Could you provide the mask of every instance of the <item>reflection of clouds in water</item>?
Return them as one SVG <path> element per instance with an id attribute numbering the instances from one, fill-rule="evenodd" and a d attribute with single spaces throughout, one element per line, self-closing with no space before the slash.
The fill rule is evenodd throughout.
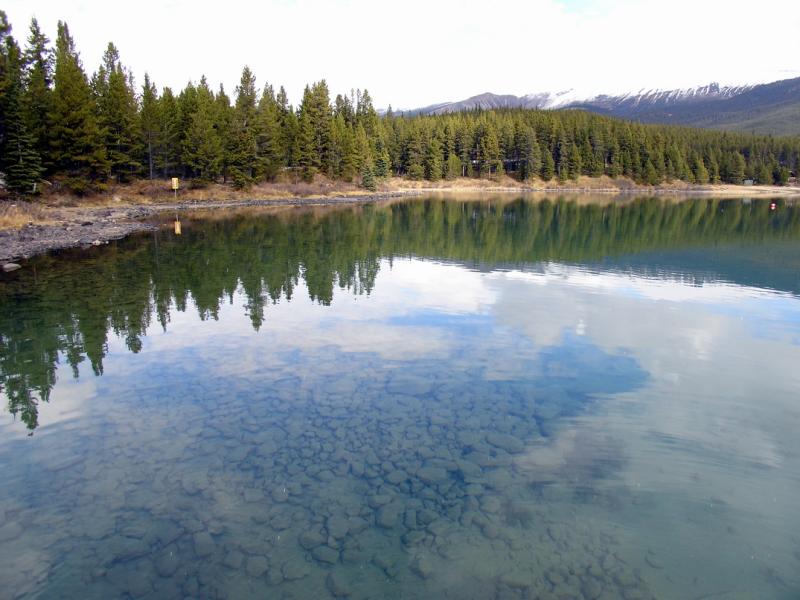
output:
<path id="1" fill-rule="evenodd" d="M 62 427 L 72 421 L 77 422 L 86 416 L 86 399 L 95 397 L 97 390 L 97 381 L 91 374 L 91 369 L 87 367 L 82 371 L 80 379 L 74 379 L 72 375 L 72 368 L 66 364 L 62 364 L 58 367 L 57 374 L 58 385 L 54 386 L 50 393 L 49 402 L 39 401 L 37 405 L 39 426 L 36 432 L 36 436 L 48 435 L 50 429 L 56 426 Z M 4 438 L 29 436 L 30 432 L 20 418 L 12 418 L 0 424 L 0 432 Z M 4 407 L 8 401 L 2 393 L 0 397 Z"/>
<path id="2" fill-rule="evenodd" d="M 652 376 L 646 391 L 626 394 L 611 404 L 618 412 L 596 420 L 598 426 L 630 432 L 638 430 L 641 440 L 629 439 L 628 443 L 651 445 L 657 440 L 670 440 L 670 452 L 681 450 L 694 455 L 693 469 L 703 469 L 703 460 L 780 467 L 797 450 L 796 427 L 799 415 L 795 400 L 800 383 L 796 366 L 800 361 L 800 347 L 794 342 L 800 302 L 788 295 L 724 284 L 688 285 L 679 280 L 654 280 L 613 273 L 598 273 L 562 266 L 549 266 L 541 273 L 492 273 L 489 284 L 499 293 L 493 312 L 498 321 L 523 332 L 539 347 L 555 345 L 567 331 L 579 332 L 609 353 L 627 352 Z M 642 462 L 637 477 L 655 477 L 651 468 L 665 458 L 644 450 L 632 453 Z M 565 453 L 570 441 L 555 440 L 545 453 Z M 679 467 L 690 469 L 689 461 Z"/>
<path id="3" fill-rule="evenodd" d="M 590 484 L 593 480 L 606 475 L 621 464 L 623 460 L 622 445 L 618 439 L 594 429 L 570 427 L 559 431 L 556 436 L 541 440 L 526 447 L 525 451 L 515 458 L 515 464 L 528 482 L 535 483 L 564 482 L 575 484 Z"/>

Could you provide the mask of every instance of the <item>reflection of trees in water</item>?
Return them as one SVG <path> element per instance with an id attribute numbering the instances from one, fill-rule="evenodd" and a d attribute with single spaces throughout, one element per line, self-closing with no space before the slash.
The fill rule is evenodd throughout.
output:
<path id="1" fill-rule="evenodd" d="M 222 303 L 240 289 L 246 299 L 246 309 L 256 331 L 263 324 L 266 307 L 282 298 L 290 299 L 302 277 L 312 301 L 330 304 L 336 287 L 367 295 L 373 289 L 381 258 L 413 255 L 487 264 L 520 264 L 546 260 L 582 261 L 647 250 L 727 242 L 794 239 L 800 234 L 800 210 L 788 205 L 771 212 L 767 201 L 746 204 L 737 200 L 697 200 L 678 202 L 650 199 L 631 202 L 583 205 L 567 201 L 462 202 L 435 200 L 405 202 L 379 206 L 260 215 L 237 215 L 228 219 L 193 222 L 179 239 L 162 230 L 149 238 L 136 237 L 97 251 L 69 254 L 69 259 L 44 257 L 0 287 L 0 382 L 12 411 L 32 430 L 38 425 L 37 403 L 46 400 L 55 383 L 58 360 L 67 360 L 77 377 L 79 364 L 87 359 L 96 375 L 102 374 L 109 329 L 125 340 L 131 352 L 138 352 L 153 317 L 166 329 L 172 310 L 185 311 L 191 297 L 202 319 L 217 318 Z"/>

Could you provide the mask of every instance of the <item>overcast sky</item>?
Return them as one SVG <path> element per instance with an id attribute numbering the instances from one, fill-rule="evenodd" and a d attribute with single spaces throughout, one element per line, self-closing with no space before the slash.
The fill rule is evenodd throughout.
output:
<path id="1" fill-rule="evenodd" d="M 88 72 L 94 71 L 108 41 L 113 41 L 140 84 L 146 70 L 158 86 L 179 88 L 205 74 L 214 88 L 222 82 L 231 95 L 245 63 L 253 69 L 259 82 L 285 86 L 293 103 L 297 101 L 306 82 L 326 78 L 333 94 L 357 87 L 369 89 L 377 107 L 411 108 L 486 92 L 521 94 L 572 89 L 579 95 L 633 91 L 645 88 L 685 88 L 715 81 L 725 84 L 757 83 L 800 76 L 800 11 L 796 0 L 762 0 L 756 3 L 739 0 L 516 0 L 506 1 L 408 0 L 389 3 L 378 0 L 261 0 L 257 2 L 189 0 L 133 1 L 7 0 L 3 3 L 18 38 L 27 37 L 28 20 L 35 15 L 50 38 L 54 39 L 58 19 L 67 21 Z"/>

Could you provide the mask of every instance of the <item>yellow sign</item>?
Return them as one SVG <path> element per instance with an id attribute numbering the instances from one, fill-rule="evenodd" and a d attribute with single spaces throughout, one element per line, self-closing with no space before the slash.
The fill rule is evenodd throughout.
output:
<path id="1" fill-rule="evenodd" d="M 175 177 L 174 176 L 171 180 L 172 189 L 174 190 L 178 190 L 179 188 L 179 178 Z"/>

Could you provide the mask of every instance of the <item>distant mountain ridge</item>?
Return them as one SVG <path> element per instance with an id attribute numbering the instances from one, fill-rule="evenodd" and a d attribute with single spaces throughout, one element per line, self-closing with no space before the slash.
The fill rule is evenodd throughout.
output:
<path id="1" fill-rule="evenodd" d="M 800 134 L 800 77 L 765 84 L 734 86 L 721 86 L 716 83 L 694 88 L 674 90 L 646 90 L 620 95 L 600 95 L 589 98 L 579 98 L 570 90 L 555 93 L 547 92 L 519 96 L 485 93 L 460 101 L 442 103 L 404 112 L 408 114 L 440 114 L 479 109 L 519 108 L 536 109 L 580 109 L 604 115 L 650 123 L 672 124 L 779 135 L 788 134 Z"/>

